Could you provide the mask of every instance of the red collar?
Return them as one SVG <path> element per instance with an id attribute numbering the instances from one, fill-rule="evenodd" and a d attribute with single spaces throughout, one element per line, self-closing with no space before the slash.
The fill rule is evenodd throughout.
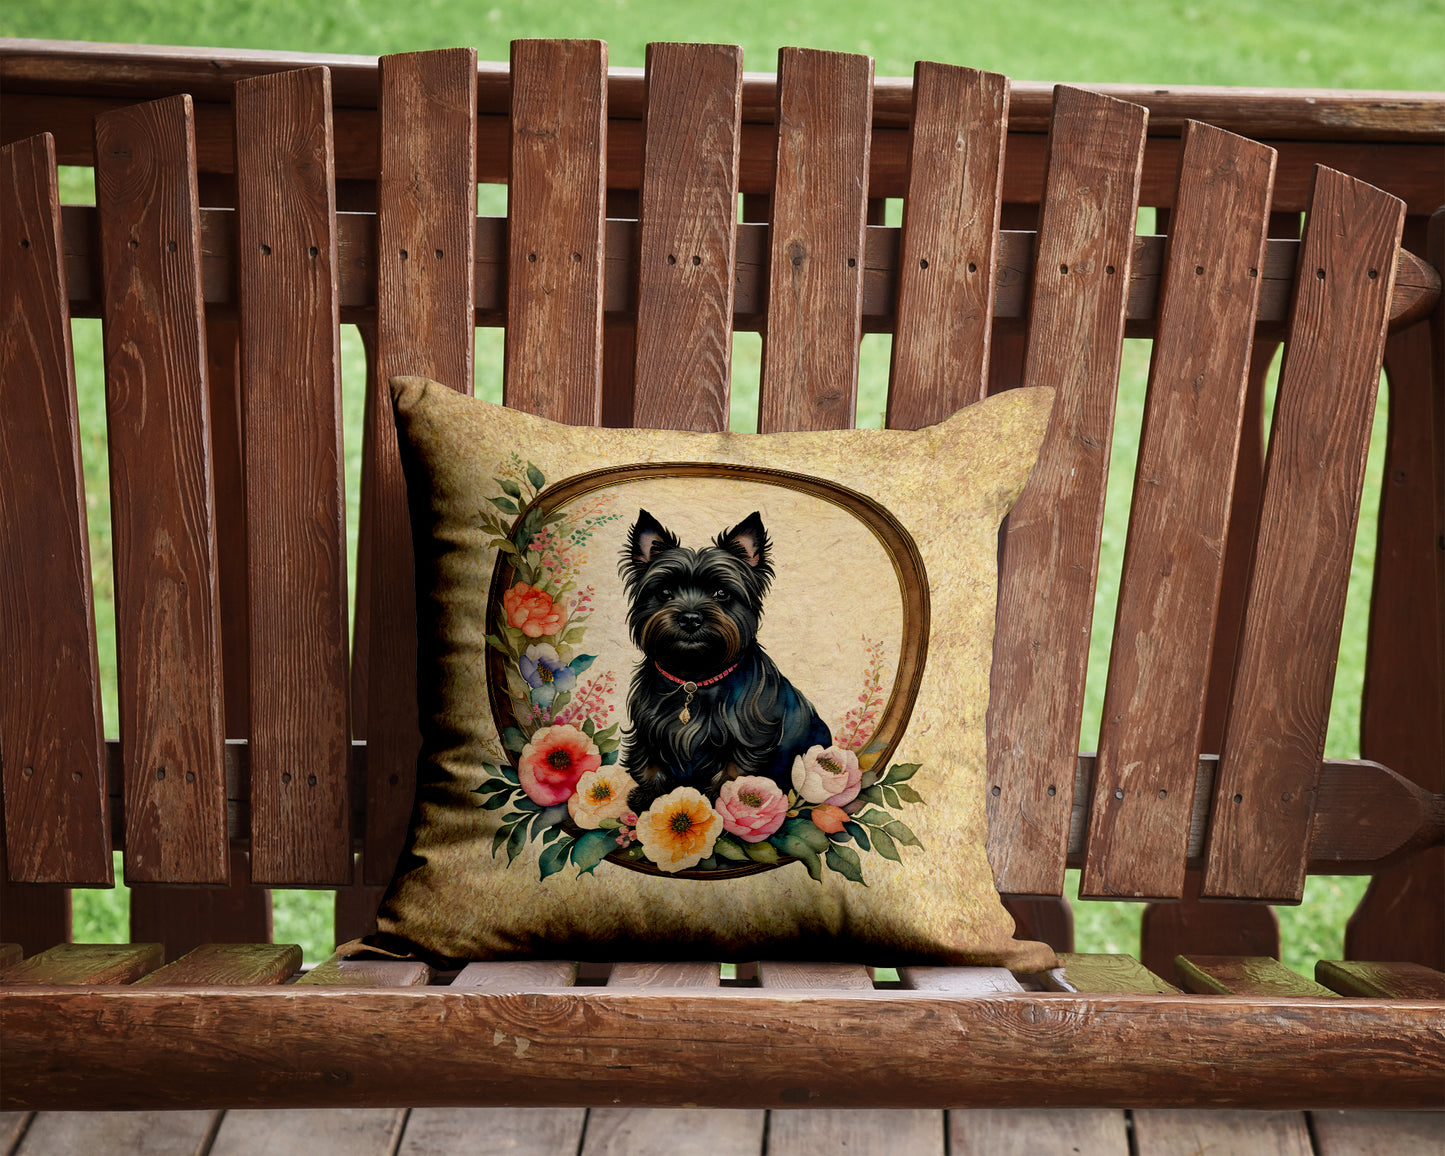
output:
<path id="1" fill-rule="evenodd" d="M 701 687 L 711 685 L 720 681 L 736 670 L 741 661 L 735 663 L 720 673 L 705 680 L 686 680 L 678 677 L 667 671 L 654 661 L 654 666 L 658 673 L 674 683 L 685 686 L 690 682 L 696 687 Z"/>

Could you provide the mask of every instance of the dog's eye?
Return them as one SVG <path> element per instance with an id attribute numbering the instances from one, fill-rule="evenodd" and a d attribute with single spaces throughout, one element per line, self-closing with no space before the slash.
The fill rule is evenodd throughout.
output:
<path id="1" fill-rule="evenodd" d="M 667 601 L 671 599 L 674 592 L 671 587 L 665 586 L 659 588 L 656 592 L 657 599 L 661 601 Z"/>
<path id="2" fill-rule="evenodd" d="M 722 589 L 714 590 L 712 597 L 717 603 L 723 603 L 728 601 L 730 596 L 729 596 L 728 592 Z"/>

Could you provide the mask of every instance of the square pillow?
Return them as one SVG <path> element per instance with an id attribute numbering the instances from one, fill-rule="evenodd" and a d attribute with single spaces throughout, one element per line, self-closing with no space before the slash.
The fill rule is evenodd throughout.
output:
<path id="1" fill-rule="evenodd" d="M 985 727 L 994 623 L 998 526 L 1027 481 L 1050 415 L 1052 390 L 1012 389 L 918 432 L 861 430 L 752 435 L 568 427 L 483 402 L 419 377 L 391 381 L 411 511 L 418 589 L 420 756 L 416 802 L 406 849 L 380 909 L 373 945 L 444 961 L 521 957 L 745 960 L 768 958 L 997 965 L 1028 973 L 1057 965 L 1047 945 L 1015 939 L 985 856 Z"/>

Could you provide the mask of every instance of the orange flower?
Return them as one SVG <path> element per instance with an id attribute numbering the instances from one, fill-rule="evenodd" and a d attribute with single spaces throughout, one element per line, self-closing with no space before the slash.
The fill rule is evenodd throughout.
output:
<path id="1" fill-rule="evenodd" d="M 637 822 L 636 836 L 648 858 L 663 871 L 676 872 L 692 867 L 712 853 L 717 837 L 723 826 L 723 821 L 700 792 L 690 787 L 680 787 L 656 800 Z"/>
<path id="2" fill-rule="evenodd" d="M 848 817 L 845 811 L 838 807 L 830 804 L 821 804 L 812 808 L 811 817 L 813 824 L 819 829 L 827 833 L 836 833 L 842 830 Z"/>
<path id="3" fill-rule="evenodd" d="M 504 594 L 504 612 L 507 623 L 530 638 L 553 636 L 559 631 L 562 623 L 562 612 L 556 605 L 551 595 L 535 586 L 519 582 Z"/>

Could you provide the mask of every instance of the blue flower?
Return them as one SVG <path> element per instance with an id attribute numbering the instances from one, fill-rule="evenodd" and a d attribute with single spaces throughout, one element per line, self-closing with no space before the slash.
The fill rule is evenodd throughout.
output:
<path id="1" fill-rule="evenodd" d="M 536 644 L 529 647 L 519 661 L 519 670 L 524 679 L 531 688 L 530 697 L 533 702 L 545 709 L 550 708 L 558 692 L 572 690 L 576 683 L 576 672 L 561 659 L 554 647 L 548 644 Z"/>

